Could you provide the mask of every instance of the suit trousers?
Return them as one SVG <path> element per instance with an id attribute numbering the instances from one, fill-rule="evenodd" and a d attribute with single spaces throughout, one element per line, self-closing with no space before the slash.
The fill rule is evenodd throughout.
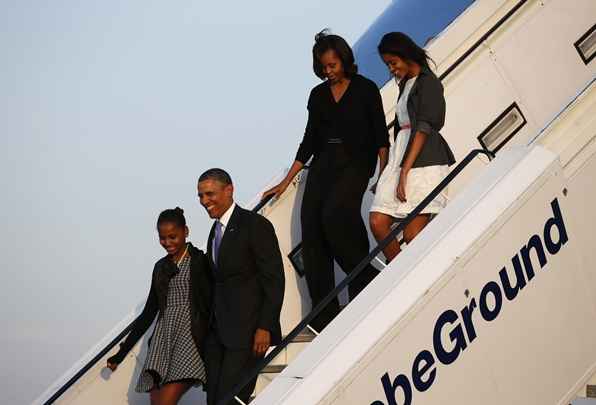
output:
<path id="1" fill-rule="evenodd" d="M 243 378 L 245 374 L 252 370 L 260 358 L 255 357 L 252 348 L 246 349 L 233 349 L 225 347 L 221 342 L 216 328 L 211 328 L 206 337 L 203 344 L 203 354 L 205 362 L 207 378 L 207 401 L 208 405 L 217 405 Z M 254 390 L 256 383 L 256 377 L 237 395 L 244 403 L 248 403 L 250 397 Z M 225 405 L 238 405 L 237 401 L 233 400 Z"/>
<path id="2" fill-rule="evenodd" d="M 313 163 L 308 175 L 301 208 L 302 250 L 305 274 L 313 308 L 327 296 L 335 287 L 334 259 L 345 273 L 350 273 L 369 252 L 369 240 L 361 212 L 362 199 L 369 183 L 368 169 L 351 163 L 349 158 L 342 144 L 330 144 Z M 350 299 L 354 299 L 379 272 L 369 264 L 350 284 L 348 288 Z M 336 297 L 311 323 L 312 327 L 320 332 L 339 312 L 339 303 Z"/>

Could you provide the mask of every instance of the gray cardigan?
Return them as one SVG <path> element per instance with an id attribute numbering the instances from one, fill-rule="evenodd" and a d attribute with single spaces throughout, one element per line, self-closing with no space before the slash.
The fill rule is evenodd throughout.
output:
<path id="1" fill-rule="evenodd" d="M 426 67 L 422 67 L 421 71 L 409 94 L 407 105 L 411 128 L 411 135 L 404 156 L 404 161 L 410 150 L 414 135 L 418 131 L 427 134 L 426 140 L 418 156 L 413 165 L 413 168 L 437 165 L 451 165 L 455 163 L 454 155 L 446 141 L 439 132 L 444 125 L 446 108 L 442 84 L 435 74 Z M 402 80 L 399 86 L 400 97 L 403 92 L 406 80 Z M 400 125 L 396 115 L 396 127 L 394 133 L 398 133 Z"/>

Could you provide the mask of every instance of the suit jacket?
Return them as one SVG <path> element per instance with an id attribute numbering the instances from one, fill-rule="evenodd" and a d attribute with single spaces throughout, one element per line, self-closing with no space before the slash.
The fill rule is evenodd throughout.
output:
<path id="1" fill-rule="evenodd" d="M 215 228 L 214 224 L 209 235 L 207 253 L 213 274 L 213 298 L 211 322 L 215 322 L 221 342 L 228 348 L 241 349 L 252 348 L 254 335 L 257 328 L 268 330 L 271 334 L 272 345 L 278 344 L 281 340 L 280 314 L 284 295 L 285 281 L 282 258 L 274 228 L 268 220 L 260 215 L 236 206 L 231 215 L 220 244 L 217 267 L 213 261 L 212 246 Z"/>

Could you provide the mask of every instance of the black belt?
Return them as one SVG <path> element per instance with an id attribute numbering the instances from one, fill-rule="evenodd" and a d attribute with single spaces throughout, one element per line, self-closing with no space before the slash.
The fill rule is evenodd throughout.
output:
<path id="1" fill-rule="evenodd" d="M 344 141 L 340 138 L 328 138 L 327 140 L 327 144 L 342 144 L 343 142 Z"/>

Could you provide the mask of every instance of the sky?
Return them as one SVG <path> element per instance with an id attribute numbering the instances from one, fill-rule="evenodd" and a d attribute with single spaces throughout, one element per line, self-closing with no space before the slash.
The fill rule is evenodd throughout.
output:
<path id="1" fill-rule="evenodd" d="M 311 50 L 315 33 L 327 26 L 353 44 L 391 0 L 371 0 L 364 2 L 306 0 L 298 1 L 220 2 L 131 0 L 126 2 L 107 0 L 99 2 L 7 0 L 0 2 L 0 182 L 2 189 L 0 204 L 0 243 L 4 290 L 0 297 L 0 355 L 0 387 L 4 403 L 28 405 L 146 298 L 153 263 L 164 254 L 156 238 L 155 221 L 161 209 L 184 207 L 191 230 L 190 239 L 199 246 L 205 242 L 211 222 L 196 200 L 196 179 L 203 170 L 216 166 L 227 169 L 235 181 L 237 202 L 249 202 L 270 180 L 291 164 L 305 127 L 307 98 L 311 88 L 319 82 L 312 72 Z"/>

